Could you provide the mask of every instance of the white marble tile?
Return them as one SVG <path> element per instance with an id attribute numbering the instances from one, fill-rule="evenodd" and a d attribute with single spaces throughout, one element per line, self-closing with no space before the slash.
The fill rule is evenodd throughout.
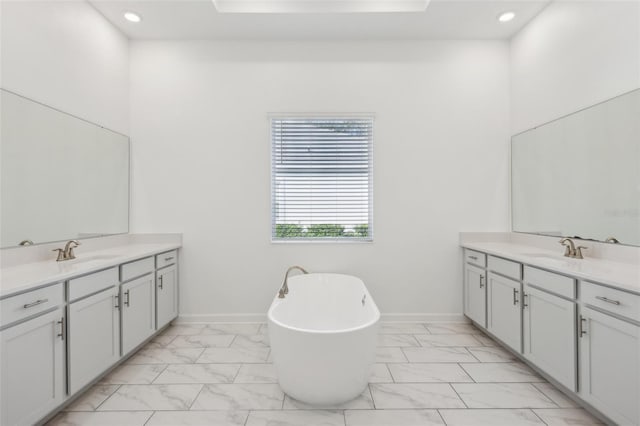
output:
<path id="1" fill-rule="evenodd" d="M 67 411 L 94 411 L 110 396 L 119 388 L 119 385 L 95 385 L 83 394 L 64 410 Z"/>
<path id="2" fill-rule="evenodd" d="M 417 335 L 416 337 L 422 347 L 454 347 L 477 346 L 482 346 L 479 340 L 476 339 L 474 335 L 468 334 L 430 334 L 426 335 Z"/>
<path id="3" fill-rule="evenodd" d="M 544 380 L 525 364 L 518 362 L 513 363 L 478 363 L 460 364 L 463 369 L 477 382 L 495 383 L 518 382 L 544 382 Z"/>
<path id="4" fill-rule="evenodd" d="M 376 351 L 376 357 L 375 359 L 377 363 L 395 363 L 399 362 L 402 363 L 406 363 L 407 359 L 402 349 L 395 347 L 378 347 Z"/>
<path id="5" fill-rule="evenodd" d="M 339 426 L 345 426 L 343 413 L 329 410 L 286 410 L 284 411 L 251 411 L 245 426 Z"/>
<path id="6" fill-rule="evenodd" d="M 293 410 L 297 409 L 304 410 L 316 409 L 331 410 L 354 409 L 374 409 L 373 401 L 368 386 L 359 396 L 351 400 L 341 404 L 331 405 L 326 405 L 314 406 L 292 398 L 286 394 L 283 407 L 286 410 Z"/>
<path id="7" fill-rule="evenodd" d="M 177 364 L 194 363 L 200 356 L 203 353 L 204 349 L 200 348 L 151 348 L 149 349 L 143 348 L 130 358 L 126 363 L 129 364 Z"/>
<path id="8" fill-rule="evenodd" d="M 229 347 L 234 339 L 236 335 L 194 335 L 190 336 L 176 336 L 173 341 L 167 344 L 166 347 L 171 348 L 198 348 L 221 347 Z"/>
<path id="9" fill-rule="evenodd" d="M 226 410 L 222 411 L 156 411 L 145 426 L 244 426 L 248 416 L 248 411 L 235 411 Z"/>
<path id="10" fill-rule="evenodd" d="M 47 423 L 47 426 L 137 426 L 144 426 L 153 413 L 152 411 L 139 411 L 129 412 L 124 411 L 120 412 L 63 412 Z"/>
<path id="11" fill-rule="evenodd" d="M 270 350 L 269 348 L 206 348 L 198 360 L 196 361 L 199 363 L 266 363 Z"/>
<path id="12" fill-rule="evenodd" d="M 456 394 L 449 384 L 371 384 L 370 386 L 376 409 L 407 409 L 430 408 L 463 408 L 466 406 Z"/>
<path id="13" fill-rule="evenodd" d="M 378 347 L 419 347 L 420 345 L 416 339 L 413 335 L 405 334 L 378 334 Z"/>
<path id="14" fill-rule="evenodd" d="M 439 411 L 448 426 L 540 426 L 545 424 L 529 409 L 444 409 Z"/>
<path id="15" fill-rule="evenodd" d="M 98 411 L 126 411 L 149 410 L 188 410 L 201 389 L 203 385 L 197 384 L 178 384 L 174 385 L 123 385 L 99 407 Z"/>
<path id="16" fill-rule="evenodd" d="M 469 408 L 548 408 L 557 407 L 555 404 L 532 385 L 528 383 L 502 383 L 498 384 L 491 383 L 487 384 L 451 384 Z"/>
<path id="17" fill-rule="evenodd" d="M 473 336 L 484 346 L 499 346 L 499 344 L 494 340 L 490 337 L 484 334 L 477 334 Z"/>
<path id="18" fill-rule="evenodd" d="M 440 348 L 403 348 L 404 353 L 409 361 L 410 362 L 442 362 L 440 363 L 452 362 L 456 363 L 461 362 L 477 362 L 477 359 L 468 352 L 466 348 L 450 347 L 442 347 Z"/>
<path id="19" fill-rule="evenodd" d="M 236 348 L 269 348 L 269 338 L 267 334 L 244 335 L 241 334 L 236 336 L 231 345 L 231 347 Z"/>
<path id="20" fill-rule="evenodd" d="M 446 323 L 427 323 L 426 327 L 431 334 L 483 334 L 483 332 L 474 326 L 470 324 Z"/>
<path id="21" fill-rule="evenodd" d="M 243 364 L 240 369 L 233 383 L 277 383 L 277 376 L 275 366 L 272 364 Z"/>
<path id="22" fill-rule="evenodd" d="M 195 383 L 199 384 L 214 383 L 232 383 L 240 368 L 241 364 L 174 364 L 167 367 L 154 382 L 154 384 L 184 384 Z"/>
<path id="23" fill-rule="evenodd" d="M 429 333 L 425 327 L 422 323 L 416 323 L 408 322 L 410 323 L 398 322 L 384 322 L 380 323 L 378 332 L 381 334 L 420 334 Z"/>
<path id="24" fill-rule="evenodd" d="M 369 379 L 369 383 L 392 383 L 393 379 L 388 368 L 386 364 L 381 363 L 377 363 L 373 365 L 371 374 Z"/>
<path id="25" fill-rule="evenodd" d="M 192 410 L 250 410 L 281 409 L 284 394 L 277 384 L 213 384 L 206 385 L 192 406 Z"/>
<path id="26" fill-rule="evenodd" d="M 395 382 L 402 383 L 433 383 L 442 382 L 446 383 L 465 382 L 474 382 L 471 378 L 457 363 L 405 363 L 403 364 L 389 364 L 388 367 Z"/>
<path id="27" fill-rule="evenodd" d="M 590 426 L 603 425 L 603 423 L 583 409 L 577 408 L 560 408 L 556 409 L 534 409 L 533 411 L 549 426 L 571 426 L 575 425 L 586 426 Z"/>
<path id="28" fill-rule="evenodd" d="M 100 384 L 151 384 L 166 367 L 166 364 L 123 364 L 99 381 Z"/>
<path id="29" fill-rule="evenodd" d="M 201 331 L 203 335 L 216 334 L 226 334 L 230 335 L 234 334 L 249 335 L 253 335 L 258 334 L 262 324 L 260 323 L 218 323 L 214 324 L 207 324 L 205 328 Z"/>
<path id="30" fill-rule="evenodd" d="M 345 411 L 346 426 L 429 426 L 444 425 L 444 423 L 436 410 L 420 409 L 415 410 L 349 410 Z"/>
<path id="31" fill-rule="evenodd" d="M 173 325 L 169 327 L 164 331 L 162 332 L 162 336 L 192 335 L 196 335 L 201 333 L 206 326 L 203 324 L 181 324 L 179 325 Z"/>
<path id="32" fill-rule="evenodd" d="M 150 342 L 149 341 L 145 347 L 145 348 L 149 348 L 156 347 L 161 348 L 165 347 L 173 341 L 176 337 L 175 335 L 170 335 L 160 334 L 152 339 Z"/>
<path id="33" fill-rule="evenodd" d="M 481 362 L 513 362 L 518 360 L 511 353 L 499 347 L 471 347 L 467 349 Z"/>
<path id="34" fill-rule="evenodd" d="M 550 383 L 536 383 L 533 385 L 561 408 L 579 408 L 579 405 Z"/>

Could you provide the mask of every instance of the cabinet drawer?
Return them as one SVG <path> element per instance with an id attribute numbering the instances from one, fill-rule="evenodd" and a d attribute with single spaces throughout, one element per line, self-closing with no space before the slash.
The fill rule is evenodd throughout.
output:
<path id="1" fill-rule="evenodd" d="M 476 251 L 468 249 L 465 249 L 465 262 L 477 265 L 482 267 L 486 267 L 486 254 Z"/>
<path id="2" fill-rule="evenodd" d="M 1 326 L 7 325 L 63 304 L 64 300 L 63 286 L 62 282 L 54 285 L 49 286 L 7 298 L 0 302 Z"/>
<path id="3" fill-rule="evenodd" d="M 640 321 L 640 296 L 600 285 L 583 281 L 580 285 L 580 297 L 582 302 L 602 309 L 636 321 Z"/>
<path id="4" fill-rule="evenodd" d="M 70 280 L 68 289 L 69 293 L 69 302 L 105 289 L 118 284 L 118 267 L 114 267 L 109 269 L 98 272 L 78 278 Z"/>
<path id="5" fill-rule="evenodd" d="M 174 264 L 177 262 L 177 250 L 173 250 L 168 252 L 156 255 L 156 268 L 162 268 L 169 265 Z"/>
<path id="6" fill-rule="evenodd" d="M 537 287 L 548 291 L 568 298 L 575 299 L 576 295 L 576 280 L 573 278 L 527 266 L 524 267 L 524 279 L 525 283 L 533 285 Z"/>
<path id="7" fill-rule="evenodd" d="M 153 272 L 154 268 L 154 260 L 152 256 L 147 258 L 141 259 L 136 261 L 124 264 L 120 266 L 120 281 L 123 282 L 136 278 L 149 273 Z"/>
<path id="8" fill-rule="evenodd" d="M 519 263 L 507 260 L 493 256 L 488 256 L 488 269 L 499 274 L 512 278 L 519 281 L 522 279 L 522 265 Z"/>

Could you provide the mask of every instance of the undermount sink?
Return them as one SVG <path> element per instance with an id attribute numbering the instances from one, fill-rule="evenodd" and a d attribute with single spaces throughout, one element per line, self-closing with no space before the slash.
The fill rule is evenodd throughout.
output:
<path id="1" fill-rule="evenodd" d="M 97 261 L 102 261 L 114 259 L 118 257 L 118 255 L 114 254 L 105 254 L 101 255 L 97 255 L 85 257 L 79 257 L 71 261 L 75 264 L 81 263 L 85 263 Z"/>
<path id="2" fill-rule="evenodd" d="M 564 264 L 568 263 L 570 259 L 562 256 L 563 255 L 553 255 L 541 253 L 522 253 L 523 256 L 525 256 L 547 261 Z"/>

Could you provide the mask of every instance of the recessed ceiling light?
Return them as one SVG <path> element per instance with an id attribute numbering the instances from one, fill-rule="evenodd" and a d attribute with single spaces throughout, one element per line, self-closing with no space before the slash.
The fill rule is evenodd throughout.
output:
<path id="1" fill-rule="evenodd" d="M 425 12 L 430 0 L 212 0 L 219 13 L 297 13 L 301 14 L 314 13 L 363 13 L 386 12 Z"/>
<path id="2" fill-rule="evenodd" d="M 502 13 L 497 18 L 499 22 L 508 22 L 514 19 L 515 15 L 515 13 L 510 11 Z"/>
<path id="3" fill-rule="evenodd" d="M 124 13 L 124 18 L 129 21 L 131 22 L 138 23 L 142 21 L 142 17 L 138 14 L 134 12 L 128 11 Z"/>

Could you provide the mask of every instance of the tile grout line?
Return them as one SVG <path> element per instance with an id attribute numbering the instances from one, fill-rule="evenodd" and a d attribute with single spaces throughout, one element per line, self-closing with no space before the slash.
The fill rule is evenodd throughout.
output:
<path id="1" fill-rule="evenodd" d="M 443 425 L 447 426 L 447 423 L 444 418 L 440 410 L 442 409 L 436 409 L 436 411 L 441 419 L 443 423 Z"/>
<path id="2" fill-rule="evenodd" d="M 122 385 L 115 385 L 117 386 L 114 390 L 114 391 L 109 394 L 106 398 L 95 407 L 96 408 L 90 411 L 97 412 L 100 407 L 109 399 L 120 389 Z M 90 389 L 86 391 L 88 392 L 91 390 Z"/>
<path id="3" fill-rule="evenodd" d="M 152 411 L 151 414 L 146 420 L 143 424 L 143 426 L 146 426 L 147 424 L 156 413 L 156 411 Z"/>
<path id="4" fill-rule="evenodd" d="M 448 383 L 451 388 L 456 394 L 460 400 L 461 400 L 464 405 L 466 409 L 468 409 L 470 408 L 454 387 L 452 383 Z"/>
<path id="5" fill-rule="evenodd" d="M 180 411 L 191 411 L 191 409 L 197 400 L 204 389 L 204 388 L 206 385 L 205 384 L 201 384 L 201 388 L 200 389 L 194 398 L 192 402 L 187 410 L 177 410 Z"/>

